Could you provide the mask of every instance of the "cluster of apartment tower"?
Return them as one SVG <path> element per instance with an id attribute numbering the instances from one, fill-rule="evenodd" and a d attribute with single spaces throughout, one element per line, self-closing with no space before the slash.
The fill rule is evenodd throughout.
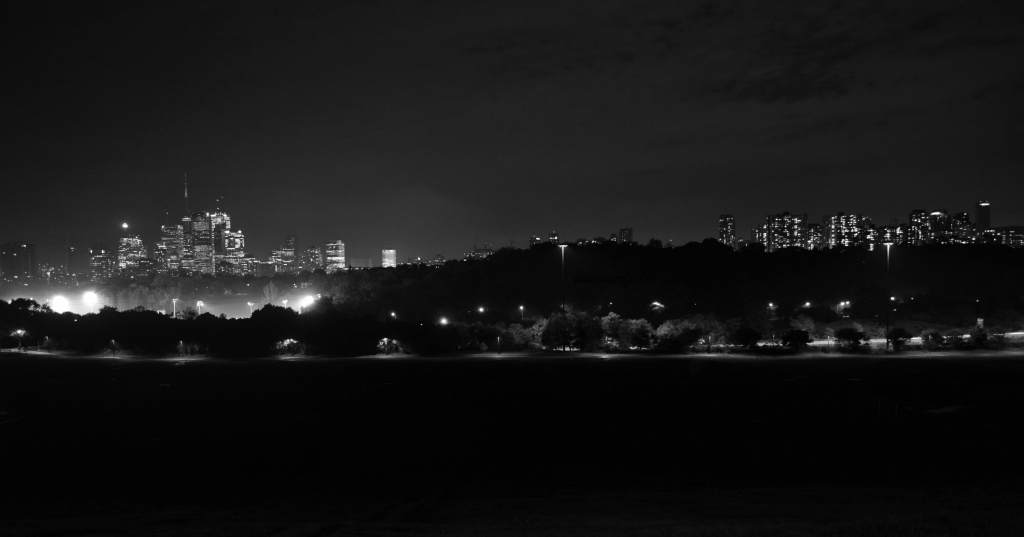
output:
<path id="1" fill-rule="evenodd" d="M 881 244 L 917 245 L 934 244 L 1001 244 L 1016 248 L 1024 247 L 1024 226 L 1008 226 L 996 228 L 991 227 L 991 204 L 985 200 L 975 203 L 975 218 L 973 223 L 968 212 L 960 212 L 950 215 L 946 210 L 930 210 L 916 209 L 911 212 L 907 223 L 877 227 L 867 215 L 842 213 L 826 216 L 821 224 L 809 222 L 807 214 L 791 214 L 787 212 L 767 216 L 764 221 L 754 226 L 749 240 L 737 237 L 735 219 L 732 215 L 720 215 L 719 220 L 719 241 L 738 249 L 752 243 L 761 244 L 768 251 L 789 248 L 816 249 L 842 247 L 861 247 L 872 249 Z"/>

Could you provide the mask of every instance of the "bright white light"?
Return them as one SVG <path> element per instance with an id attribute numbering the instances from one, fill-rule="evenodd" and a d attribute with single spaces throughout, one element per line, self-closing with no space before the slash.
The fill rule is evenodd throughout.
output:
<path id="1" fill-rule="evenodd" d="M 443 325 L 447 325 L 448 323 L 448 321 L 446 317 L 441 317 L 440 320 L 440 324 Z"/>
<path id="2" fill-rule="evenodd" d="M 83 294 L 83 302 L 87 305 L 91 306 L 95 305 L 98 301 L 98 296 L 94 291 L 88 291 Z"/>
<path id="3" fill-rule="evenodd" d="M 69 307 L 69 301 L 65 297 L 57 295 L 53 297 L 50 302 L 51 308 L 54 312 L 61 313 L 68 311 Z"/>
<path id="4" fill-rule="evenodd" d="M 811 304 L 810 302 L 806 302 L 804 306 L 809 308 L 810 306 L 811 308 Z"/>
<path id="5" fill-rule="evenodd" d="M 481 313 L 483 313 L 485 310 L 485 308 L 481 306 L 481 307 L 478 308 L 478 312 Z"/>
<path id="6" fill-rule="evenodd" d="M 127 229 L 128 227 L 128 223 L 123 223 L 122 226 L 123 229 Z"/>
<path id="7" fill-rule="evenodd" d="M 314 303 L 314 298 L 311 296 L 307 296 L 302 299 L 299 305 L 303 307 L 308 307 Z"/>

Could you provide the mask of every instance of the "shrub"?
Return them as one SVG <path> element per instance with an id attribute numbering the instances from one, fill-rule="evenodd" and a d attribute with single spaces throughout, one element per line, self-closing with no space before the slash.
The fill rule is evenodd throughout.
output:
<path id="1" fill-rule="evenodd" d="M 903 348 L 910 340 L 912 337 L 911 333 L 906 329 L 902 327 L 895 327 L 888 332 L 886 336 L 895 352 L 900 352 Z"/>
<path id="2" fill-rule="evenodd" d="M 944 338 L 937 329 L 926 329 L 921 334 L 922 347 L 927 350 L 934 350 L 940 347 L 944 342 Z M 958 338 L 962 338 L 962 336 L 958 336 Z"/>

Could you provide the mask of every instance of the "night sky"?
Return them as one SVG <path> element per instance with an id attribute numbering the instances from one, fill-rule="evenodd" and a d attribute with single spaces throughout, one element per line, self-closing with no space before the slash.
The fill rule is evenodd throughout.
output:
<path id="1" fill-rule="evenodd" d="M 741 237 L 769 212 L 809 213 L 812 222 L 839 211 L 864 213 L 882 226 L 916 208 L 972 211 L 976 199 L 993 201 L 992 225 L 1024 224 L 1024 3 L 1019 1 L 823 2 L 439 1 L 423 2 L 125 2 L 102 8 L 83 3 L 28 2 L 3 14 L 1 241 L 37 242 L 41 261 L 55 261 L 69 233 L 72 245 L 114 244 L 124 221 L 152 244 L 162 223 L 181 220 L 183 177 L 188 172 L 191 209 L 214 210 L 216 197 L 247 237 L 247 251 L 262 258 L 289 234 L 298 235 L 300 248 L 342 238 L 351 257 L 379 260 L 382 247 L 396 247 L 400 262 L 411 256 L 458 256 L 474 244 L 524 247 L 530 235 L 559 231 L 565 239 L 601 237 L 630 226 L 641 243 L 653 237 L 679 244 L 716 235 L 719 213 L 735 214 Z"/>

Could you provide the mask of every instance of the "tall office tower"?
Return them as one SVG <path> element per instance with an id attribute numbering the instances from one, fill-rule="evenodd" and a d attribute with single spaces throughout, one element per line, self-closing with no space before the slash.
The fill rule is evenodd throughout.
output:
<path id="1" fill-rule="evenodd" d="M 807 249 L 814 250 L 822 249 L 825 245 L 823 232 L 821 224 L 812 223 L 808 223 L 807 228 L 806 241 L 807 239 L 806 247 Z"/>
<path id="2" fill-rule="evenodd" d="M 109 278 L 113 275 L 117 265 L 115 253 L 101 244 L 93 244 L 89 251 L 89 270 L 90 276 L 93 281 L 97 281 Z"/>
<path id="3" fill-rule="evenodd" d="M 397 267 L 397 253 L 395 249 L 382 249 L 382 267 L 388 268 L 389 267 Z"/>
<path id="4" fill-rule="evenodd" d="M 345 243 L 341 240 L 326 243 L 326 252 L 325 269 L 327 273 L 331 274 L 345 270 L 346 265 L 345 254 Z"/>
<path id="5" fill-rule="evenodd" d="M 549 243 L 554 244 L 558 244 L 559 240 L 559 235 L 556 231 L 552 231 L 549 235 L 548 240 Z"/>
<path id="6" fill-rule="evenodd" d="M 158 265 L 163 271 L 170 272 L 175 272 L 181 268 L 180 257 L 183 229 L 182 225 L 179 224 L 161 225 L 161 239 L 156 244 L 155 259 Z"/>
<path id="7" fill-rule="evenodd" d="M 195 265 L 195 239 L 192 233 L 192 215 L 187 215 L 182 218 L 181 229 L 181 239 L 179 243 L 179 268 L 190 273 L 196 270 Z"/>
<path id="8" fill-rule="evenodd" d="M 926 243 L 931 233 L 929 223 L 928 211 L 921 209 L 916 209 L 911 211 L 908 221 L 909 223 L 909 233 L 907 239 L 908 244 L 915 245 L 921 245 Z"/>
<path id="9" fill-rule="evenodd" d="M 619 243 L 624 244 L 631 244 L 634 242 L 633 237 L 633 228 L 621 228 L 618 235 Z"/>
<path id="10" fill-rule="evenodd" d="M 929 227 L 929 231 L 927 235 L 927 242 L 931 243 L 946 244 L 951 243 L 952 233 L 952 220 L 944 209 L 930 212 L 928 216 Z"/>
<path id="11" fill-rule="evenodd" d="M 301 257 L 300 264 L 303 270 L 311 272 L 324 269 L 324 257 L 321 249 L 317 246 L 311 246 L 304 251 Z"/>
<path id="12" fill-rule="evenodd" d="M 215 266 L 219 259 L 226 256 L 226 243 L 227 235 L 231 230 L 231 220 L 229 215 L 218 209 L 209 215 L 212 236 L 214 261 Z"/>
<path id="13" fill-rule="evenodd" d="M 65 274 L 73 277 L 85 273 L 88 265 L 87 259 L 79 248 L 75 246 L 70 245 L 65 248 Z"/>
<path id="14" fill-rule="evenodd" d="M 975 210 L 976 214 L 975 219 L 979 232 L 983 232 L 991 229 L 991 222 L 990 218 L 991 214 L 991 209 L 989 201 L 980 201 L 976 203 Z"/>
<path id="15" fill-rule="evenodd" d="M 5 281 L 21 281 L 34 279 L 37 274 L 37 262 L 35 244 L 23 242 L 9 242 L 0 246 L 0 274 Z"/>
<path id="16" fill-rule="evenodd" d="M 830 248 L 843 247 L 871 247 L 870 235 L 874 228 L 870 218 L 858 214 L 850 215 L 840 212 L 835 215 L 824 217 L 824 241 L 826 246 Z"/>
<path id="17" fill-rule="evenodd" d="M 191 218 L 191 230 L 193 258 L 193 270 L 200 273 L 209 274 L 214 273 L 214 238 L 210 213 L 194 213 Z"/>
<path id="18" fill-rule="evenodd" d="M 147 257 L 147 251 L 141 239 L 137 234 L 131 233 L 127 233 L 127 223 L 123 226 L 127 234 L 119 238 L 117 256 L 117 266 L 119 270 L 126 271 L 134 270 L 139 268 L 141 260 Z"/>
<path id="19" fill-rule="evenodd" d="M 785 248 L 805 248 L 807 243 L 806 233 L 807 229 L 807 215 L 793 215 L 787 212 L 781 214 L 769 215 L 766 219 L 766 241 L 764 242 L 766 250 L 770 252 Z"/>
<path id="20" fill-rule="evenodd" d="M 284 244 L 271 252 L 270 260 L 274 267 L 274 271 L 278 273 L 295 273 L 299 271 L 301 267 L 296 256 L 296 248 L 297 238 L 293 235 L 287 236 Z"/>
<path id="21" fill-rule="evenodd" d="M 956 244 L 970 244 L 975 242 L 975 238 L 976 232 L 974 227 L 970 220 L 969 213 L 965 212 L 959 212 L 954 215 L 952 219 L 952 242 Z"/>
<path id="22" fill-rule="evenodd" d="M 735 218 L 731 215 L 726 214 L 719 217 L 719 242 L 729 246 L 735 248 L 736 239 L 735 228 Z"/>

